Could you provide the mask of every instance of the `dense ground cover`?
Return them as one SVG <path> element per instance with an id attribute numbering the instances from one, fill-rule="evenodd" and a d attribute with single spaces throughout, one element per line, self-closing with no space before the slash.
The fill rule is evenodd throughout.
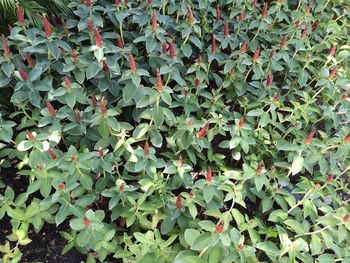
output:
<path id="1" fill-rule="evenodd" d="M 88 1 L 72 1 L 69 5 L 75 17 L 62 17 L 60 25 L 51 26 L 45 15 L 42 28 L 36 28 L 18 11 L 18 20 L 8 36 L 2 35 L 0 65 L 1 122 L 0 127 L 0 162 L 1 168 L 0 217 L 2 226 L 0 251 L 4 262 L 19 262 L 43 259 L 30 258 L 28 254 L 37 251 L 31 244 L 40 244 L 37 238 L 50 231 L 49 239 L 55 240 L 56 227 L 67 243 L 62 251 L 72 253 L 68 260 L 62 256 L 44 259 L 71 262 L 80 261 L 76 250 L 87 257 L 87 262 L 317 262 L 350 262 L 349 184 L 350 115 L 349 106 L 349 17 L 350 3 L 344 0 L 320 1 L 246 1 L 240 0 L 214 1 Z M 47 250 L 56 246 L 52 241 Z"/>

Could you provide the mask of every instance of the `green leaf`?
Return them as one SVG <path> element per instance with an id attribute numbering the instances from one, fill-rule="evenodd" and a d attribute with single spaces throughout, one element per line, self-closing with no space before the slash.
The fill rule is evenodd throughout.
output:
<path id="1" fill-rule="evenodd" d="M 192 246 L 194 241 L 195 241 L 195 239 L 199 237 L 201 235 L 200 232 L 194 229 L 186 229 L 184 233 L 184 235 L 185 241 L 186 241 L 188 245 Z"/>
<path id="2" fill-rule="evenodd" d="M 164 121 L 164 115 L 163 108 L 161 106 L 157 105 L 155 105 L 152 111 L 152 115 L 155 125 L 158 127 L 162 125 Z"/>
<path id="3" fill-rule="evenodd" d="M 291 169 L 292 175 L 298 174 L 302 169 L 304 164 L 304 158 L 302 156 L 298 156 L 294 158 Z"/>

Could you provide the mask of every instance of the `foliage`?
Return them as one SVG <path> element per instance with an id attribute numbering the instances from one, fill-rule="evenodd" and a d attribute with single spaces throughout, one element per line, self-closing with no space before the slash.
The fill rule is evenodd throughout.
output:
<path id="1" fill-rule="evenodd" d="M 71 230 L 60 232 L 67 241 L 64 253 L 74 247 L 87 255 L 87 262 L 119 260 L 123 262 L 223 262 L 350 262 L 350 226 L 347 187 L 349 179 L 350 119 L 348 90 L 349 74 L 346 66 L 349 62 L 349 2 L 340 0 L 307 2 L 273 1 L 191 1 L 155 1 L 93 2 L 70 1 L 75 17 L 52 29 L 45 19 L 44 30 L 32 26 L 29 20 L 16 23 L 8 37 L 2 40 L 0 87 L 16 111 L 11 113 L 4 107 L 0 127 L 2 166 L 11 166 L 10 160 L 18 160 L 18 174 L 30 182 L 27 191 L 16 195 L 9 186 L 0 198 L 0 217 L 9 216 L 14 230 L 0 248 L 5 262 L 20 262 L 21 247 L 29 243 L 28 229 L 40 230 L 44 224 L 61 225 L 68 220 Z"/>

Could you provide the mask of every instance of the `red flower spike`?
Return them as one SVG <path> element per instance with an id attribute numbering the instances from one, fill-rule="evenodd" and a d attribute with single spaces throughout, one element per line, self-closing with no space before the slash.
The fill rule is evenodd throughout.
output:
<path id="1" fill-rule="evenodd" d="M 161 77 L 159 69 L 157 69 L 156 78 L 156 83 L 157 91 L 160 93 L 162 93 L 163 86 Z"/>
<path id="2" fill-rule="evenodd" d="M 104 153 L 102 149 L 103 148 L 99 148 L 98 152 L 98 156 L 101 158 L 105 157 L 104 156 Z"/>
<path id="3" fill-rule="evenodd" d="M 219 22 L 220 20 L 220 5 L 217 5 L 216 12 L 216 22 Z"/>
<path id="4" fill-rule="evenodd" d="M 77 53 L 73 50 L 71 53 L 72 58 L 75 64 L 76 63 L 78 62 L 77 57 Z"/>
<path id="5" fill-rule="evenodd" d="M 67 35 L 69 34 L 69 29 L 67 27 L 63 17 L 61 17 L 61 25 L 66 36 Z"/>
<path id="6" fill-rule="evenodd" d="M 57 159 L 57 156 L 54 151 L 50 148 L 49 147 L 48 152 L 50 155 L 52 159 Z"/>
<path id="7" fill-rule="evenodd" d="M 52 34 L 51 27 L 47 18 L 45 14 L 43 17 L 43 21 L 45 33 L 45 35 L 48 39 L 51 35 Z"/>
<path id="8" fill-rule="evenodd" d="M 244 14 L 242 11 L 239 15 L 239 22 L 242 23 L 244 18 Z"/>
<path id="9" fill-rule="evenodd" d="M 320 21 L 316 21 L 313 26 L 312 32 L 314 32 L 312 33 L 316 32 L 319 27 L 320 23 Z"/>
<path id="10" fill-rule="evenodd" d="M 94 28 L 95 39 L 96 45 L 100 48 L 102 48 L 102 44 L 103 44 L 100 34 L 97 28 L 95 26 Z"/>
<path id="11" fill-rule="evenodd" d="M 247 45 L 245 42 L 241 44 L 240 49 L 241 54 L 245 54 L 247 49 Z"/>
<path id="12" fill-rule="evenodd" d="M 279 97 L 280 96 L 276 95 L 272 98 L 272 102 L 274 103 L 278 102 Z"/>
<path id="13" fill-rule="evenodd" d="M 241 242 L 238 246 L 238 250 L 241 251 L 244 249 L 244 244 L 242 243 Z"/>
<path id="14" fill-rule="evenodd" d="M 33 140 L 34 142 L 36 137 L 29 131 L 29 130 L 26 130 L 26 136 L 28 140 L 33 142 Z"/>
<path id="15" fill-rule="evenodd" d="M 58 190 L 64 191 L 65 189 L 65 184 L 63 183 L 59 183 L 58 188 L 60 189 Z"/>
<path id="16" fill-rule="evenodd" d="M 176 207 L 177 209 L 181 209 L 182 207 L 182 202 L 181 193 L 177 196 L 176 201 Z"/>
<path id="17" fill-rule="evenodd" d="M 244 125 L 245 121 L 245 117 L 244 116 L 240 118 L 239 125 L 238 124 L 239 128 L 242 128 Z"/>
<path id="18" fill-rule="evenodd" d="M 253 8 L 256 8 L 256 0 L 253 0 L 252 3 Z"/>
<path id="19" fill-rule="evenodd" d="M 80 111 L 77 110 L 76 113 L 76 120 L 79 122 L 81 122 L 81 118 L 82 120 L 81 116 Z"/>
<path id="20" fill-rule="evenodd" d="M 273 49 L 270 53 L 269 58 L 271 60 L 272 60 L 276 53 Z"/>
<path id="21" fill-rule="evenodd" d="M 19 69 L 18 70 L 19 74 L 23 81 L 27 81 L 28 80 L 28 76 L 27 75 L 23 70 Z"/>
<path id="22" fill-rule="evenodd" d="M 6 36 L 3 33 L 2 36 L 2 42 L 4 51 L 4 55 L 7 61 L 10 62 L 11 56 L 10 50 L 8 44 Z"/>
<path id="23" fill-rule="evenodd" d="M 71 162 L 76 163 L 77 161 L 77 156 L 71 156 L 70 158 Z"/>
<path id="24" fill-rule="evenodd" d="M 85 5 L 87 6 L 91 6 L 92 4 L 92 0 L 85 0 Z"/>
<path id="25" fill-rule="evenodd" d="M 55 28 L 58 28 L 59 26 L 57 21 L 55 15 L 52 14 L 51 16 L 51 20 Z"/>
<path id="26" fill-rule="evenodd" d="M 179 160 L 178 158 L 178 166 L 179 168 L 183 167 L 183 161 L 181 157 L 180 158 Z"/>
<path id="27" fill-rule="evenodd" d="M 148 156 L 150 152 L 149 149 L 149 145 L 147 141 L 146 140 L 144 147 L 144 153 L 147 157 Z"/>
<path id="28" fill-rule="evenodd" d="M 88 22 L 88 28 L 89 32 L 92 32 L 94 27 L 93 24 L 93 22 L 89 17 Z"/>
<path id="29" fill-rule="evenodd" d="M 202 57 L 200 54 L 198 57 L 198 65 L 201 65 L 202 63 Z"/>
<path id="30" fill-rule="evenodd" d="M 312 8 L 312 2 L 311 0 L 307 7 L 305 11 L 304 16 L 308 15 L 310 12 Z"/>
<path id="31" fill-rule="evenodd" d="M 306 37 L 308 28 L 309 28 L 310 22 L 308 22 L 303 30 L 301 35 L 301 39 L 304 39 Z"/>
<path id="32" fill-rule="evenodd" d="M 124 0 L 124 4 L 127 5 L 128 5 L 128 0 Z"/>
<path id="33" fill-rule="evenodd" d="M 157 29 L 157 19 L 155 11 L 153 11 L 152 18 L 152 27 L 153 31 L 156 31 Z"/>
<path id="34" fill-rule="evenodd" d="M 199 79 L 197 79 L 196 78 L 195 83 L 196 88 L 198 88 L 200 85 L 201 84 Z"/>
<path id="35" fill-rule="evenodd" d="M 337 45 L 335 42 L 332 47 L 328 56 L 331 58 L 334 57 L 336 50 Z"/>
<path id="36" fill-rule="evenodd" d="M 105 72 L 108 73 L 110 72 L 110 68 L 108 66 L 105 62 L 104 60 L 101 60 L 102 65 Z"/>
<path id="37" fill-rule="evenodd" d="M 119 186 L 119 190 L 122 194 L 124 190 L 124 183 L 121 183 Z"/>
<path id="38" fill-rule="evenodd" d="M 253 61 L 255 64 L 258 60 L 260 55 L 260 48 L 256 48 L 255 53 L 254 51 Z"/>
<path id="39" fill-rule="evenodd" d="M 227 19 L 225 22 L 224 29 L 224 36 L 225 38 L 228 37 L 229 33 L 229 27 Z"/>
<path id="40" fill-rule="evenodd" d="M 346 221 L 347 223 L 349 219 L 349 215 L 345 215 L 342 217 L 342 221 L 346 223 Z"/>
<path id="41" fill-rule="evenodd" d="M 191 25 L 195 24 L 194 23 L 194 18 L 193 13 L 190 7 L 188 7 L 188 19 Z"/>
<path id="42" fill-rule="evenodd" d="M 263 8 L 261 18 L 263 20 L 266 18 L 268 5 L 267 4 L 265 1 Z"/>
<path id="43" fill-rule="evenodd" d="M 222 221 L 224 220 L 220 221 L 218 225 L 216 227 L 216 233 L 220 235 L 223 231 L 224 227 L 224 221 Z"/>
<path id="44" fill-rule="evenodd" d="M 91 226 L 91 222 L 88 218 L 84 216 L 83 221 L 83 222 L 86 227 L 90 227 Z"/>
<path id="45" fill-rule="evenodd" d="M 295 24 L 295 28 L 298 29 L 302 21 L 300 20 L 302 19 L 298 19 Z"/>
<path id="46" fill-rule="evenodd" d="M 64 78 L 65 84 L 66 89 L 69 90 L 71 85 L 69 77 L 65 76 Z"/>
<path id="47" fill-rule="evenodd" d="M 152 0 L 148 0 L 148 4 L 152 4 Z"/>
<path id="48" fill-rule="evenodd" d="M 22 11 L 18 3 L 16 4 L 16 8 L 18 19 L 21 25 L 24 26 L 25 19 Z"/>
<path id="49" fill-rule="evenodd" d="M 216 43 L 216 39 L 214 33 L 212 36 L 212 45 L 211 50 L 212 54 L 215 54 L 217 50 Z"/>
<path id="50" fill-rule="evenodd" d="M 104 95 L 101 99 L 100 106 L 100 111 L 101 115 L 107 115 L 107 110 L 105 102 L 105 98 Z"/>
<path id="51" fill-rule="evenodd" d="M 259 162 L 256 170 L 256 174 L 258 175 L 262 173 L 262 164 L 260 163 Z"/>
<path id="52" fill-rule="evenodd" d="M 197 139 L 202 138 L 206 133 L 209 127 L 210 123 L 211 122 L 208 122 L 197 132 L 196 137 Z"/>
<path id="53" fill-rule="evenodd" d="M 272 77 L 270 72 L 268 72 L 266 84 L 266 86 L 268 89 L 271 85 L 272 81 Z"/>
<path id="54" fill-rule="evenodd" d="M 310 144 L 315 134 L 315 131 L 311 131 L 305 140 L 305 142 L 304 143 L 308 145 L 309 144 Z"/>
<path id="55" fill-rule="evenodd" d="M 165 40 L 164 41 L 162 45 L 162 52 L 164 55 L 167 51 L 167 44 Z"/>
<path id="56" fill-rule="evenodd" d="M 174 45 L 172 40 L 170 40 L 169 45 L 169 56 L 172 60 L 173 59 L 175 55 L 174 52 L 175 52 L 174 49 Z"/>
<path id="57" fill-rule="evenodd" d="M 95 96 L 93 95 L 89 96 L 91 97 L 91 102 L 94 108 L 98 107 L 97 106 L 97 101 Z"/>
<path id="58" fill-rule="evenodd" d="M 334 176 L 335 175 L 332 174 L 328 175 L 328 176 L 326 180 L 326 184 L 328 184 L 333 180 Z"/>
<path id="59" fill-rule="evenodd" d="M 52 105 L 49 101 L 46 101 L 46 106 L 48 109 L 49 113 L 52 118 L 55 118 L 56 116 L 56 111 Z"/>
<path id="60" fill-rule="evenodd" d="M 209 183 L 212 181 L 212 173 L 211 168 L 209 165 L 207 169 L 206 181 Z"/>
<path id="61" fill-rule="evenodd" d="M 350 142 L 350 134 L 346 136 L 343 140 L 344 143 L 346 144 Z"/>
<path id="62" fill-rule="evenodd" d="M 123 49 L 124 47 L 124 45 L 120 36 L 119 34 L 117 37 L 117 44 L 119 48 Z"/>
<path id="63" fill-rule="evenodd" d="M 280 44 L 280 49 L 283 49 L 287 41 L 287 35 L 284 35 Z"/>
<path id="64" fill-rule="evenodd" d="M 135 73 L 136 71 L 136 67 L 133 55 L 130 53 L 129 55 L 129 59 L 130 69 L 131 73 Z"/>
<path id="65" fill-rule="evenodd" d="M 114 3 L 117 10 L 119 7 L 119 0 L 114 0 Z"/>

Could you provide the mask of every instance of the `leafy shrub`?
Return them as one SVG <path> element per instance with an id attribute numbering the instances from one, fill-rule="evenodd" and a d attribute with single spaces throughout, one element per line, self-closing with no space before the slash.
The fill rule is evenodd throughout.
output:
<path id="1" fill-rule="evenodd" d="M 18 160 L 18 174 L 30 180 L 26 192 L 15 194 L 9 186 L 1 197 L 0 217 L 9 216 L 14 230 L 0 249 L 6 262 L 19 262 L 21 256 L 20 247 L 29 243 L 28 228 L 39 232 L 45 223 L 59 225 L 68 220 L 71 230 L 60 232 L 68 242 L 64 253 L 73 247 L 88 255 L 88 262 L 118 259 L 128 262 L 305 262 L 346 262 L 350 261 L 349 212 L 348 200 L 350 121 L 348 89 L 349 41 L 349 1 L 273 1 L 266 3 L 259 1 L 133 1 L 89 1 L 72 1 L 69 5 L 76 17 L 53 29 L 44 19 L 44 30 L 32 27 L 29 20 L 16 23 L 8 37 L 3 36 L 0 81 L 1 91 L 16 111 L 3 110 L 1 128 L 2 166 L 10 166 L 12 160 Z"/>

